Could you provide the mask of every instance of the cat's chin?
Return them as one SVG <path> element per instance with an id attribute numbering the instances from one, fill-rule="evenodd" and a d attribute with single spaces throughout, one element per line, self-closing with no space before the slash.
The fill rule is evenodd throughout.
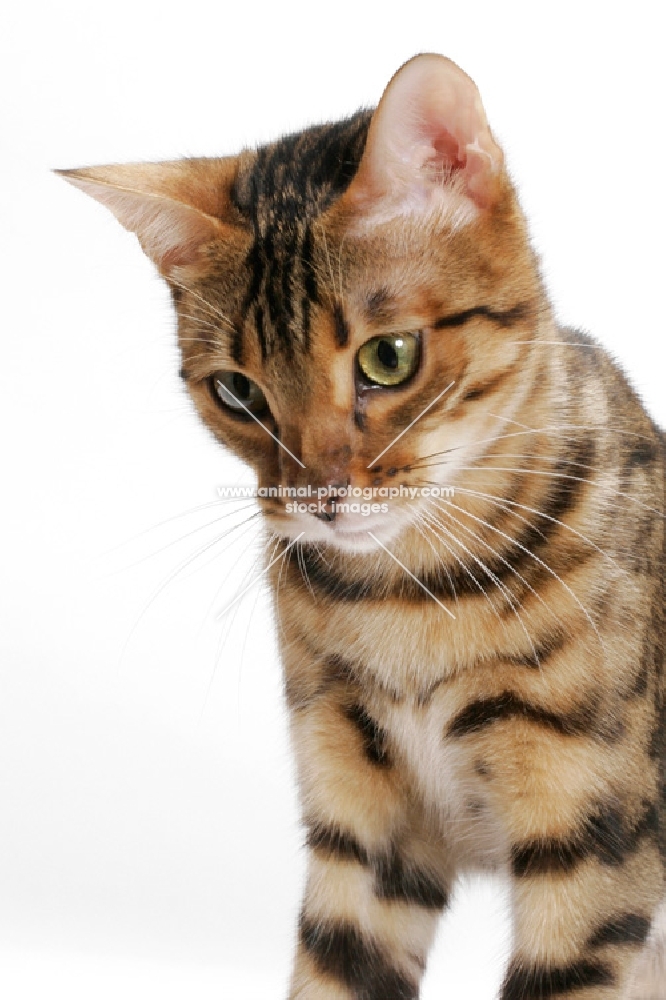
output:
<path id="1" fill-rule="evenodd" d="M 289 540 L 330 546 L 344 552 L 355 553 L 367 553 L 375 551 L 382 545 L 386 545 L 399 534 L 403 525 L 394 518 L 364 517 L 361 521 L 355 517 L 342 518 L 333 522 L 321 521 L 311 517 L 307 520 L 296 519 L 287 526 L 282 522 L 276 532 Z"/>

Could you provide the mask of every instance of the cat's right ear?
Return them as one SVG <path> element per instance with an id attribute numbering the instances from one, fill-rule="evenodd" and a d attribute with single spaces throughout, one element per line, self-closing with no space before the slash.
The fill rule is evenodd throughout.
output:
<path id="1" fill-rule="evenodd" d="M 169 277 L 175 268 L 196 264 L 202 246 L 231 235 L 231 227 L 222 220 L 228 209 L 228 195 L 235 169 L 234 158 L 187 160 L 158 163 L 125 164 L 55 171 L 59 175 L 107 207 L 124 227 L 136 235 L 144 251 L 156 265 L 164 277 Z"/>
<path id="2" fill-rule="evenodd" d="M 490 207 L 501 196 L 503 172 L 503 153 L 492 136 L 476 84 L 454 62 L 440 55 L 422 54 L 405 63 L 390 81 L 372 118 L 361 163 L 347 194 L 357 210 L 371 214 L 423 216 L 438 211 L 453 213 L 463 208 L 463 215 L 473 216 Z"/>

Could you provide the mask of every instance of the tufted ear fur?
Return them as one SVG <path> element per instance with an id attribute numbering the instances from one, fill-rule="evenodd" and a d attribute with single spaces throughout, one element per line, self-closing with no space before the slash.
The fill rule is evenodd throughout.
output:
<path id="1" fill-rule="evenodd" d="M 228 193 L 236 162 L 234 158 L 210 159 L 203 158 L 160 163 L 126 164 L 55 171 L 62 177 L 109 208 L 123 226 L 137 236 L 143 249 L 166 278 L 173 268 L 194 263 L 202 246 L 225 235 L 229 228 L 222 220 L 228 209 Z"/>
<path id="2" fill-rule="evenodd" d="M 476 85 L 454 62 L 440 55 L 422 54 L 405 63 L 389 83 L 371 121 L 364 153 L 348 195 L 370 214 L 419 214 L 438 209 L 470 216 L 490 207 L 500 195 L 504 158 L 490 131 Z"/>

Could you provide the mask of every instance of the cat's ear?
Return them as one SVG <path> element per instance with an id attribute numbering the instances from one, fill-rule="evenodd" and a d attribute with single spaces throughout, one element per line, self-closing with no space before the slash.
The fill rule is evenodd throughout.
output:
<path id="1" fill-rule="evenodd" d="M 454 63 L 441 55 L 422 54 L 405 63 L 389 83 L 371 121 L 364 153 L 356 176 L 348 193 L 372 211 L 373 206 L 410 214 L 422 213 L 438 205 L 455 208 L 455 202 L 466 202 L 469 209 L 488 209 L 500 195 L 504 155 L 491 134 L 476 84 Z"/>
<path id="2" fill-rule="evenodd" d="M 230 227 L 223 222 L 234 164 L 231 158 L 190 160 L 156 163 L 126 164 L 54 171 L 107 207 L 126 229 L 136 234 L 143 249 L 167 278 L 173 268 L 197 262 L 200 247 L 228 234 Z"/>

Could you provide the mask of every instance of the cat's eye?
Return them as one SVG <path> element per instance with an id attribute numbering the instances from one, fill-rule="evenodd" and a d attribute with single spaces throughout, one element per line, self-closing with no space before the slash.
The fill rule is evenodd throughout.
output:
<path id="1" fill-rule="evenodd" d="M 405 334 L 388 335 L 372 338 L 362 345 L 357 354 L 357 361 L 360 372 L 365 381 L 374 385 L 388 387 L 396 386 L 408 380 L 418 368 L 420 357 L 420 339 L 418 334 L 404 333 Z"/>
<path id="2" fill-rule="evenodd" d="M 256 383 L 240 372 L 226 371 L 218 371 L 212 377 L 211 382 L 215 395 L 228 409 L 239 414 L 250 412 L 256 415 L 264 412 L 268 407 L 265 395 Z"/>

